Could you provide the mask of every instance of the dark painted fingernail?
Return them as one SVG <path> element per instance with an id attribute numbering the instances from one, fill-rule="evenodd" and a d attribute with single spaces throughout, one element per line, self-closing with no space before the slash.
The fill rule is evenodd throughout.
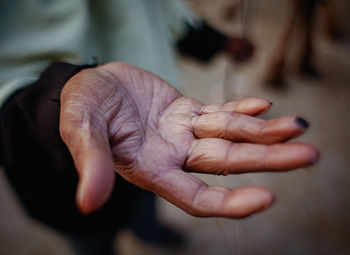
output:
<path id="1" fill-rule="evenodd" d="M 304 119 L 299 117 L 297 119 L 296 117 L 296 122 L 298 125 L 304 129 L 307 129 L 309 127 L 309 123 Z"/>

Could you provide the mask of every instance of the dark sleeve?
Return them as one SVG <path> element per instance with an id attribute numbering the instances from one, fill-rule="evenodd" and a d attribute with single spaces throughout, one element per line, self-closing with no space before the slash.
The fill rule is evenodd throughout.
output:
<path id="1" fill-rule="evenodd" d="M 61 203 L 59 200 L 68 199 L 74 206 L 74 197 L 68 197 L 74 194 L 77 177 L 74 168 L 74 164 L 67 148 L 61 139 L 59 132 L 59 112 L 60 108 L 59 101 L 61 89 L 68 80 L 75 74 L 83 69 L 92 66 L 78 66 L 65 63 L 53 63 L 45 70 L 37 81 L 29 86 L 16 92 L 11 96 L 0 110 L 0 156 L 1 164 L 4 168 L 8 179 L 14 188 L 27 209 L 33 214 L 38 210 L 42 210 L 42 206 L 43 201 L 57 200 L 51 203 Z M 59 196 L 55 199 L 55 193 L 64 193 L 66 192 L 68 196 Z"/>
<path id="2" fill-rule="evenodd" d="M 226 44 L 229 38 L 216 30 L 205 23 L 201 23 L 201 24 L 194 26 L 186 23 L 186 31 L 181 39 L 177 42 L 176 46 L 180 54 L 192 57 L 200 61 L 205 62 L 210 60 L 218 53 L 224 49 Z"/>
<path id="3" fill-rule="evenodd" d="M 50 151 L 53 145 L 55 149 L 62 148 L 62 142 L 60 138 L 58 130 L 59 116 L 59 100 L 61 90 L 66 82 L 75 74 L 83 69 L 91 66 L 87 65 L 83 66 L 78 66 L 65 63 L 53 63 L 45 70 L 37 81 L 29 86 L 14 93 L 6 102 L 0 111 L 0 135 L 1 139 L 0 150 L 0 161 L 3 166 L 11 166 L 19 164 L 17 161 L 18 155 L 23 155 L 26 159 L 30 161 L 30 157 L 31 150 L 27 151 L 23 151 L 22 147 L 28 142 L 24 135 L 35 138 L 36 142 L 46 148 L 42 148 Z"/>

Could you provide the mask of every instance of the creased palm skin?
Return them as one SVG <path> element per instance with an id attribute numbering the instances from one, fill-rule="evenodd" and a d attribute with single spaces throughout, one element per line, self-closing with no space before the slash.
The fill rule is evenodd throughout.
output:
<path id="1" fill-rule="evenodd" d="M 187 172 L 197 172 L 215 174 L 225 174 L 264 171 L 282 171 L 307 166 L 317 161 L 319 154 L 311 145 L 299 143 L 282 143 L 299 135 L 305 131 L 296 121 L 295 115 L 267 121 L 252 117 L 268 110 L 271 105 L 268 101 L 258 98 L 250 98 L 221 105 L 205 105 L 193 99 L 184 97 L 176 90 L 157 76 L 136 67 L 122 63 L 112 63 L 95 68 L 83 70 L 70 79 L 65 85 L 61 94 L 60 133 L 71 153 L 80 177 L 77 194 L 77 202 L 82 212 L 88 213 L 100 207 L 108 199 L 114 184 L 114 171 L 130 182 L 142 188 L 152 191 L 192 215 L 204 217 L 219 216 L 234 218 L 244 217 L 267 208 L 274 200 L 273 195 L 267 189 L 260 187 L 244 187 L 233 190 L 222 187 L 209 186 Z"/>

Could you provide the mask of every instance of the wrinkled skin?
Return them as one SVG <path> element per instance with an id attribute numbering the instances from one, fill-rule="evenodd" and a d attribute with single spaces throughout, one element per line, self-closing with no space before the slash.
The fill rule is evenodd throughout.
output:
<path id="1" fill-rule="evenodd" d="M 100 67 L 83 70 L 71 78 L 64 86 L 61 95 L 60 132 L 71 153 L 80 177 L 77 194 L 77 203 L 82 212 L 88 213 L 97 209 L 108 199 L 114 184 L 114 171 L 130 182 L 142 188 L 152 191 L 192 215 L 204 217 L 219 216 L 234 218 L 244 217 L 267 208 L 273 201 L 273 196 L 267 189 L 259 187 L 244 187 L 233 190 L 216 186 L 209 186 L 188 172 L 194 172 L 214 174 L 228 174 L 264 171 L 282 171 L 307 166 L 317 161 L 318 153 L 312 146 L 300 143 L 283 143 L 287 140 L 304 133 L 305 128 L 295 116 L 289 116 L 267 121 L 252 116 L 267 111 L 271 105 L 268 101 L 258 98 L 251 98 L 220 105 L 205 105 L 193 99 L 184 97 L 166 82 L 154 75 L 131 65 L 120 63 L 111 63 Z"/>

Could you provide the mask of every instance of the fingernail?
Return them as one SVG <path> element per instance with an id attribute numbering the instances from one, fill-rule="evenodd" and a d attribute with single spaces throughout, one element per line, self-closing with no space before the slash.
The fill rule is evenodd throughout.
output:
<path id="1" fill-rule="evenodd" d="M 317 149 L 315 152 L 315 156 L 313 162 L 313 163 L 317 163 L 319 161 L 320 157 L 320 153 Z"/>
<path id="2" fill-rule="evenodd" d="M 296 118 L 295 122 L 301 127 L 304 129 L 307 129 L 309 127 L 309 123 L 304 119 L 299 117 L 297 118 Z"/>

